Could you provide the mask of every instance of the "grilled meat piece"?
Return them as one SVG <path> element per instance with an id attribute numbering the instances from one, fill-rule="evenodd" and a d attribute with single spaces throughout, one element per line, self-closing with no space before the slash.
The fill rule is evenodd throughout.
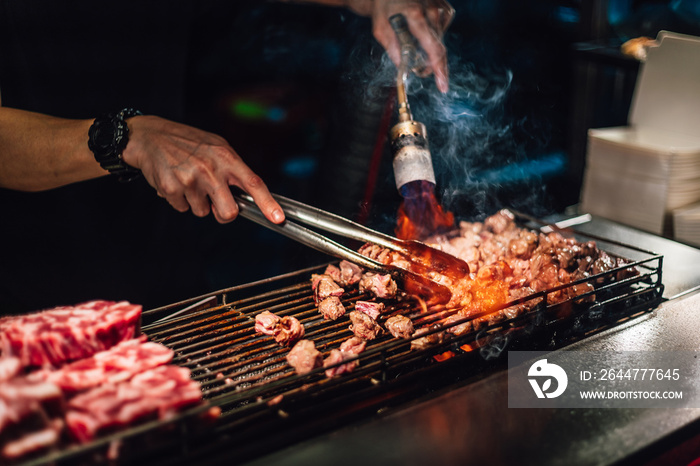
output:
<path id="1" fill-rule="evenodd" d="M 316 349 L 313 341 L 304 339 L 297 342 L 290 352 L 287 354 L 286 358 L 288 362 L 295 370 L 300 375 L 306 374 L 314 369 L 323 365 L 323 358 L 321 353 Z"/>
<path id="2" fill-rule="evenodd" d="M 385 326 L 388 331 L 396 338 L 408 339 L 412 336 L 414 332 L 414 328 L 412 322 L 409 318 L 402 315 L 396 315 L 386 320 Z"/>
<path id="3" fill-rule="evenodd" d="M 343 342 L 340 346 L 340 349 L 342 352 L 354 354 L 360 354 L 365 349 L 366 345 L 366 341 L 359 337 L 354 336 Z"/>
<path id="4" fill-rule="evenodd" d="M 484 282 L 505 285 L 508 291 L 523 289 L 532 292 L 542 291 L 568 284 L 586 274 L 591 275 L 609 271 L 616 267 L 623 267 L 625 263 L 612 258 L 598 248 L 594 241 L 579 242 L 574 238 L 564 237 L 560 232 L 538 233 L 521 228 L 515 222 L 512 214 L 507 211 L 501 211 L 488 218 L 482 223 L 460 222 L 460 236 L 454 237 L 440 235 L 427 239 L 425 243 L 461 258 L 469 263 L 473 276 L 481 288 Z M 467 307 L 470 293 L 478 299 L 475 289 L 460 283 L 453 283 L 435 276 L 430 278 L 449 287 L 454 294 L 450 306 L 457 307 Z M 590 286 L 576 286 L 549 293 L 548 298 L 553 305 L 590 291 Z M 639 274 L 635 268 L 626 268 L 624 274 L 619 274 L 615 279 Z M 527 310 L 528 305 L 509 308 L 505 316 Z M 504 317 L 491 316 L 488 320 Z M 382 253 L 372 251 L 376 256 Z"/>
<path id="5" fill-rule="evenodd" d="M 357 301 L 355 304 L 355 310 L 365 313 L 373 319 L 377 320 L 379 316 L 384 310 L 385 306 L 383 303 L 367 301 Z"/>
<path id="6" fill-rule="evenodd" d="M 343 316 L 346 311 L 344 306 L 340 300 L 337 296 L 331 296 L 324 299 L 318 304 L 318 308 L 319 312 L 323 315 L 324 319 L 329 320 L 335 320 Z"/>
<path id="7" fill-rule="evenodd" d="M 500 234 L 517 227 L 514 222 L 515 217 L 511 212 L 506 209 L 502 209 L 502 210 L 491 216 L 485 219 L 483 224 L 484 228 L 496 234 Z"/>
<path id="8" fill-rule="evenodd" d="M 456 336 L 461 336 L 467 333 L 472 330 L 472 321 L 467 321 L 463 323 L 455 325 L 455 323 L 465 318 L 466 316 L 458 312 L 458 313 L 447 318 L 444 323 L 444 327 L 446 328 L 446 332 L 452 334 Z"/>
<path id="9" fill-rule="evenodd" d="M 338 281 L 339 284 L 343 286 L 351 286 L 358 283 L 361 278 L 363 273 L 363 269 L 359 266 L 351 262 L 345 260 L 341 260 L 339 264 L 340 270 L 340 278 Z"/>
<path id="10" fill-rule="evenodd" d="M 276 327 L 279 323 L 280 317 L 274 314 L 269 311 L 264 311 L 261 313 L 256 315 L 255 320 L 255 331 L 263 334 L 272 336 Z"/>
<path id="11" fill-rule="evenodd" d="M 333 367 L 329 367 L 343 362 L 355 356 L 351 353 L 347 353 L 337 349 L 332 349 L 328 357 L 324 360 L 323 365 L 326 369 L 325 374 L 329 378 L 351 372 L 359 365 L 359 361 L 355 359 L 349 362 Z"/>
<path id="12" fill-rule="evenodd" d="M 335 296 L 339 297 L 343 295 L 344 289 L 337 285 L 337 283 L 328 275 L 323 274 L 319 275 L 312 275 L 312 288 L 314 292 L 314 300 L 316 304 L 320 303 L 323 300 L 331 296 Z"/>
<path id="13" fill-rule="evenodd" d="M 424 336 L 411 341 L 411 350 L 423 350 L 435 345 L 442 343 L 444 340 L 445 332 L 441 331 Z M 439 324 L 435 324 L 428 328 L 424 328 L 417 330 L 414 334 L 414 336 L 419 336 L 427 333 L 434 330 L 443 327 Z"/>
<path id="14" fill-rule="evenodd" d="M 327 275 L 331 277 L 336 283 L 340 283 L 341 279 L 341 272 L 339 267 L 335 265 L 331 264 L 329 264 L 326 268 L 323 275 Z"/>
<path id="15" fill-rule="evenodd" d="M 396 283 L 389 274 L 381 274 L 370 272 L 366 272 L 362 277 L 359 283 L 359 290 L 362 292 L 367 291 L 369 292 L 378 298 L 386 299 L 395 297 L 397 292 L 397 285 Z"/>
<path id="16" fill-rule="evenodd" d="M 348 314 L 352 323 L 349 328 L 357 336 L 366 340 L 372 340 L 382 333 L 384 332 L 377 322 L 369 316 L 359 311 L 353 311 Z"/>
<path id="17" fill-rule="evenodd" d="M 324 367 L 326 367 L 343 362 L 361 353 L 366 348 L 366 341 L 359 337 L 354 336 L 342 343 L 339 349 L 332 349 L 329 355 L 324 361 Z M 330 367 L 324 372 L 328 378 L 350 372 L 356 368 L 359 364 L 359 360 L 355 359 L 345 364 L 342 364 L 336 367 Z"/>
<path id="18" fill-rule="evenodd" d="M 294 316 L 285 316 L 280 319 L 274 330 L 273 336 L 276 342 L 287 347 L 304 336 L 304 327 Z"/>

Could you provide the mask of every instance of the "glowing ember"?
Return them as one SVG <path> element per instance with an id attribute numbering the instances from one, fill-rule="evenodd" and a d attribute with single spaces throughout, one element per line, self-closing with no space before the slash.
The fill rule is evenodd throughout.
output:
<path id="1" fill-rule="evenodd" d="M 450 230 L 454 228 L 454 215 L 450 212 L 445 212 L 437 200 L 435 192 L 435 187 L 432 183 L 425 181 L 416 181 L 403 186 L 401 194 L 404 198 L 398 212 L 397 226 L 395 232 L 397 239 L 420 240 L 436 234 Z"/>

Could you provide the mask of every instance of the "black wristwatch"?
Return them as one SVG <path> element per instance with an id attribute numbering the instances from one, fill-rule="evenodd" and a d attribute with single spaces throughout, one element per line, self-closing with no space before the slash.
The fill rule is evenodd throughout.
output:
<path id="1" fill-rule="evenodd" d="M 89 131 L 88 147 L 93 153 L 96 160 L 101 167 L 117 177 L 119 181 L 124 182 L 132 181 L 141 175 L 141 171 L 125 163 L 122 158 L 122 154 L 129 140 L 129 129 L 125 120 L 134 116 L 143 114 L 139 111 L 129 107 L 118 112 L 105 114 L 96 118 Z"/>

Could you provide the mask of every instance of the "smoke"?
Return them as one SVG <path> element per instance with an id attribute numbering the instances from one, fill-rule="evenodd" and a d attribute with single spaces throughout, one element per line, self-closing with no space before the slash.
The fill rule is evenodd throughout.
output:
<path id="1" fill-rule="evenodd" d="M 550 129 L 549 124 L 534 116 L 532 111 L 517 116 L 512 110 L 514 99 L 518 99 L 514 73 L 510 68 L 495 65 L 485 66 L 462 62 L 457 53 L 450 53 L 450 90 L 444 94 L 437 90 L 432 77 L 421 78 L 411 75 L 407 84 L 408 99 L 414 119 L 425 124 L 437 180 L 437 192 L 445 209 L 455 212 L 458 219 L 473 219 L 486 216 L 505 206 L 538 215 L 546 211 L 545 187 L 542 182 L 543 176 L 561 172 L 565 164 L 559 157 L 534 159 L 530 152 L 546 150 Z M 352 97 L 371 101 L 390 95 L 396 82 L 396 67 L 383 52 L 368 62 L 365 49 L 354 49 L 350 62 L 358 70 L 345 78 L 354 81 L 356 92 Z"/>
<path id="2" fill-rule="evenodd" d="M 510 334 L 494 333 L 490 333 L 489 336 L 485 337 L 486 343 L 478 349 L 480 356 L 486 360 L 497 359 L 507 347 L 510 340 Z M 477 341 L 481 341 L 480 337 L 485 333 L 480 331 Z"/>
<path id="3" fill-rule="evenodd" d="M 450 90 L 445 94 L 438 92 L 430 81 L 411 79 L 409 92 L 415 118 L 427 126 L 430 147 L 443 205 L 461 216 L 478 217 L 488 215 L 505 206 L 522 210 L 524 206 L 541 205 L 543 193 L 539 167 L 529 163 L 527 147 L 528 139 L 541 138 L 545 128 L 526 117 L 518 117 L 509 111 L 509 105 L 513 97 L 513 71 L 505 68 L 478 68 L 472 63 L 460 63 L 455 57 L 450 64 Z"/>

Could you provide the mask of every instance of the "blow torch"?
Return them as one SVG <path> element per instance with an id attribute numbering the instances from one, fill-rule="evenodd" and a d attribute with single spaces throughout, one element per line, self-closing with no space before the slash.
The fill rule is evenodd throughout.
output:
<path id="1" fill-rule="evenodd" d="M 398 69 L 396 83 L 398 106 L 398 123 L 390 129 L 391 148 L 393 159 L 393 167 L 397 189 L 403 198 L 410 198 L 418 195 L 424 190 L 426 181 L 434 188 L 436 181 L 431 156 L 428 145 L 426 128 L 424 124 L 413 120 L 406 93 L 406 82 L 411 71 L 419 76 L 423 76 L 426 68 L 423 56 L 418 50 L 415 38 L 410 32 L 405 17 L 399 13 L 389 18 L 390 23 L 399 41 L 401 48 L 401 57 Z"/>

